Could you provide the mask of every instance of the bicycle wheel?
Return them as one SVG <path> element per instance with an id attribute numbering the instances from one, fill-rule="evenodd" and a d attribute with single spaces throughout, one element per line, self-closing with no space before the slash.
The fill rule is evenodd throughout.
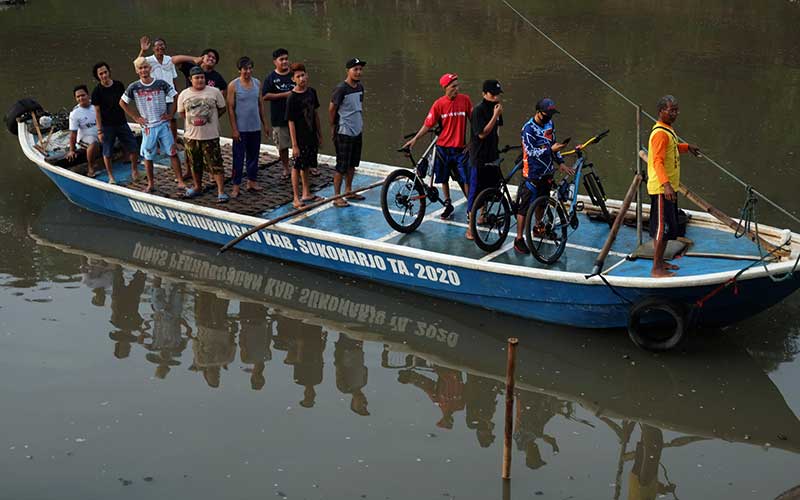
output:
<path id="1" fill-rule="evenodd" d="M 395 230 L 402 233 L 411 233 L 420 225 L 425 214 L 426 202 L 425 189 L 421 182 L 417 181 L 414 173 L 405 169 L 399 169 L 390 173 L 384 181 L 381 192 L 381 206 L 383 214 L 388 224 Z"/>
<path id="2" fill-rule="evenodd" d="M 500 248 L 506 239 L 509 231 L 511 213 L 508 201 L 500 190 L 496 188 L 487 188 L 479 193 L 474 202 L 471 210 L 469 223 L 471 232 L 478 247 L 487 252 L 493 252 Z"/>
<path id="3" fill-rule="evenodd" d="M 560 202 L 549 196 L 541 196 L 532 203 L 527 211 L 524 223 L 524 231 L 526 242 L 533 256 L 539 261 L 545 264 L 552 264 L 560 258 L 566 246 L 568 223 L 567 217 Z"/>
<path id="4" fill-rule="evenodd" d="M 595 174 L 591 173 L 584 176 L 584 186 L 593 204 L 599 207 L 603 217 L 610 227 L 613 225 L 613 221 L 605 203 L 605 195 L 602 188 L 598 183 L 598 179 Z"/>

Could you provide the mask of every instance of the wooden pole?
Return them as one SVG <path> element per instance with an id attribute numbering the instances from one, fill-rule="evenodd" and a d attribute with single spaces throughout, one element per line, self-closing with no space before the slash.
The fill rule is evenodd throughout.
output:
<path id="1" fill-rule="evenodd" d="M 33 124 L 39 140 L 38 144 L 33 147 L 46 156 L 47 155 L 46 151 L 42 145 L 44 141 L 39 125 L 37 117 L 35 111 L 31 111 L 31 115 Z"/>
<path id="2" fill-rule="evenodd" d="M 682 183 L 675 190 L 683 195 L 690 201 L 702 209 L 727 226 L 735 231 L 741 229 L 739 222 L 730 217 L 726 214 L 692 191 Z M 760 241 L 761 246 L 765 248 L 768 252 L 772 252 L 776 255 L 784 257 L 790 255 L 790 249 L 781 248 L 756 235 L 754 231 L 748 231 L 747 235 L 750 240 L 754 242 Z M 647 159 L 647 153 L 641 150 L 639 154 L 645 162 Z"/>
<path id="3" fill-rule="evenodd" d="M 620 229 L 626 213 L 637 191 L 642 178 L 639 174 L 636 174 L 628 190 L 610 231 L 609 235 L 596 260 L 591 274 L 596 275 L 601 273 L 605 260 Z"/>
<path id="4" fill-rule="evenodd" d="M 516 362 L 516 350 L 518 343 L 518 338 L 508 338 L 508 345 L 507 367 L 506 380 L 506 399 L 505 422 L 502 473 L 502 478 L 506 480 L 510 478 L 511 456 L 513 428 L 513 421 L 514 393 L 515 379 L 514 375 Z"/>
<path id="5" fill-rule="evenodd" d="M 385 180 L 382 180 L 361 188 L 309 204 L 293 211 L 270 220 L 247 231 L 233 240 L 230 241 L 220 248 L 218 254 L 223 253 L 243 240 L 252 234 L 285 220 L 322 205 L 342 198 L 374 188 L 383 184 Z"/>

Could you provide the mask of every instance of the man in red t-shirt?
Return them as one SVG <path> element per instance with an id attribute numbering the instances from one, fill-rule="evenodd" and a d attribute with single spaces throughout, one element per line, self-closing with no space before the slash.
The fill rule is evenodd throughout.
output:
<path id="1" fill-rule="evenodd" d="M 467 95 L 459 94 L 459 83 L 457 74 L 447 73 L 440 78 L 439 82 L 445 94 L 434 102 L 422 126 L 416 135 L 402 147 L 413 147 L 416 141 L 422 136 L 437 125 L 441 125 L 442 131 L 437 138 L 434 166 L 434 181 L 442 184 L 445 207 L 440 218 L 445 219 L 450 218 L 454 210 L 450 199 L 449 180 L 451 173 L 467 197 L 468 176 L 468 152 L 466 146 L 467 121 L 471 118 L 473 107 L 470 99 Z"/>

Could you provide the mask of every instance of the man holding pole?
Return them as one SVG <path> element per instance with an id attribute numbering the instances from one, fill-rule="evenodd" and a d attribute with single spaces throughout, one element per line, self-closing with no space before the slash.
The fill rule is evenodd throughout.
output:
<path id="1" fill-rule="evenodd" d="M 675 275 L 673 271 L 679 269 L 677 265 L 666 263 L 664 257 L 667 241 L 678 237 L 678 208 L 676 191 L 680 184 L 680 153 L 690 152 L 696 156 L 700 154 L 699 148 L 692 144 L 680 143 L 672 125 L 679 115 L 678 100 L 670 94 L 659 99 L 657 106 L 658 121 L 654 124 L 649 138 L 648 169 L 648 177 L 647 188 L 651 198 L 651 205 L 649 231 L 652 238 L 654 247 L 653 266 L 651 272 L 651 277 L 669 277 Z"/>

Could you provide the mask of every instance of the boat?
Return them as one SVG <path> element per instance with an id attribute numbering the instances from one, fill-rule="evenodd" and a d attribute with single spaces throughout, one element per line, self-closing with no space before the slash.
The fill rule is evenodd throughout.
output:
<path id="1" fill-rule="evenodd" d="M 345 279 L 334 273 L 245 254 L 218 255 L 214 246 L 159 232 L 149 232 L 74 208 L 62 199 L 50 202 L 28 231 L 37 244 L 58 252 L 108 266 L 120 266 L 130 274 L 146 274 L 151 282 L 179 284 L 198 293 L 212 294 L 222 299 L 261 304 L 280 322 L 282 317 L 346 334 L 350 338 L 383 345 L 382 367 L 407 374 L 419 367 L 441 367 L 489 380 L 498 398 L 505 384 L 507 336 L 520 336 L 515 382 L 520 402 L 547 398 L 579 405 L 598 422 L 626 427 L 627 423 L 682 434 L 671 442 L 688 444 L 708 438 L 800 453 L 800 422 L 772 381 L 745 349 L 723 336 L 706 336 L 700 347 L 681 356 L 654 357 L 637 349 L 619 335 L 596 335 L 592 331 L 547 324 L 489 312 L 465 305 L 449 304 L 444 308 L 439 301 L 372 282 Z M 137 349 L 147 349 L 145 344 L 132 342 Z"/>
<path id="2" fill-rule="evenodd" d="M 608 225 L 590 220 L 586 211 L 579 213 L 581 228 L 570 237 L 566 252 L 556 264 L 542 265 L 529 256 L 515 254 L 510 241 L 498 251 L 487 254 L 463 237 L 466 226 L 465 199 L 459 192 L 452 200 L 456 210 L 453 220 L 441 220 L 436 210 L 428 214 L 415 232 L 405 235 L 392 230 L 383 219 L 378 189 L 365 190 L 366 199 L 343 210 L 327 204 L 297 214 L 241 240 L 236 249 L 271 259 L 288 261 L 401 288 L 431 296 L 543 322 L 586 328 L 624 328 L 630 324 L 632 310 L 643 303 L 677 304 L 676 334 L 684 338 L 684 321 L 700 327 L 719 327 L 743 320 L 769 308 L 794 292 L 799 286 L 797 263 L 800 256 L 800 234 L 760 224 L 760 236 L 784 251 L 764 257 L 765 249 L 747 238 L 736 238 L 732 229 L 705 212 L 690 210 L 686 236 L 694 241 L 693 254 L 681 257 L 679 275 L 667 278 L 650 278 L 650 260 L 630 258 L 637 244 L 634 229 L 623 226 L 610 249 L 603 272 L 591 272 L 609 233 Z M 293 210 L 289 201 L 277 206 L 250 207 L 249 214 L 235 212 L 230 205 L 203 205 L 201 201 L 149 194 L 131 187 L 129 167 L 120 162 L 114 163 L 116 186 L 104 182 L 104 173 L 94 179 L 58 164 L 42 147 L 43 135 L 29 113 L 19 117 L 17 133 L 22 151 L 62 192 L 72 203 L 98 214 L 216 244 L 222 245 L 278 216 L 286 216 Z M 353 189 L 376 184 L 398 167 L 362 160 Z M 271 145 L 261 145 L 261 154 L 277 158 L 277 150 Z M 168 173 L 168 161 L 156 161 L 156 170 Z M 619 200 L 607 200 L 608 208 L 619 211 L 622 204 Z M 319 155 L 321 164 L 335 164 L 334 157 Z M 321 187 L 317 195 L 331 196 L 332 187 Z M 230 147 L 231 139 L 221 138 L 222 147 Z"/>

